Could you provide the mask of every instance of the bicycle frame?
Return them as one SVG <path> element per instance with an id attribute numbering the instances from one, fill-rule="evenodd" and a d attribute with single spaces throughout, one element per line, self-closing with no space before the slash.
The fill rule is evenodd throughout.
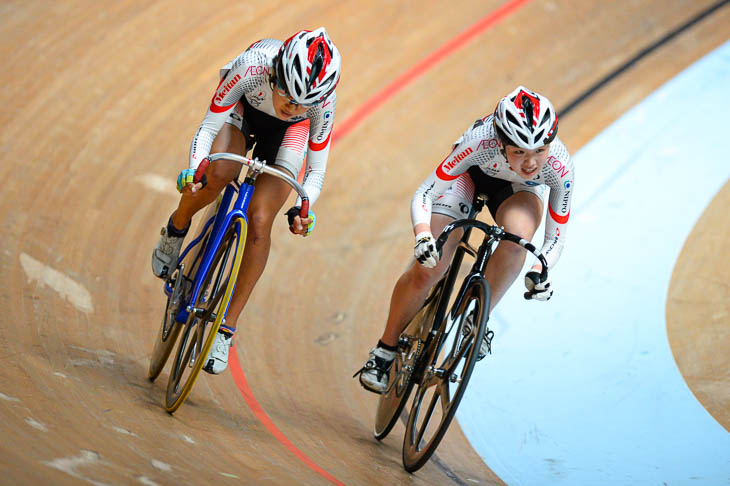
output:
<path id="1" fill-rule="evenodd" d="M 198 236 L 189 243 L 178 259 L 178 265 L 190 251 L 202 241 L 211 225 L 209 239 L 205 245 L 202 260 L 195 273 L 193 280 L 193 287 L 186 300 L 180 308 L 175 320 L 179 323 L 185 323 L 193 310 L 190 306 L 191 301 L 196 303 L 203 280 L 199 277 L 208 271 L 216 251 L 222 240 L 226 230 L 236 218 L 242 218 L 248 226 L 247 211 L 254 193 L 256 177 L 262 173 L 267 173 L 275 176 L 283 180 L 297 192 L 302 200 L 300 216 L 304 219 L 308 214 L 309 200 L 303 188 L 292 178 L 280 170 L 270 167 L 256 159 L 252 160 L 236 154 L 228 153 L 219 153 L 208 156 L 211 163 L 217 160 L 223 159 L 235 161 L 247 166 L 248 170 L 243 183 L 236 181 L 230 183 L 225 188 L 216 214 L 207 221 Z M 169 296 L 172 291 L 169 281 L 165 281 L 164 292 Z M 239 192 L 232 208 L 228 210 L 235 192 Z M 241 238 L 241 230 L 238 226 L 236 230 L 237 238 Z M 201 256 L 197 255 L 196 260 Z"/>
<path id="2" fill-rule="evenodd" d="M 510 233 L 506 232 L 503 228 L 491 225 L 474 219 L 484 206 L 485 200 L 481 197 L 477 197 L 468 218 L 454 221 L 445 226 L 436 243 L 436 248 L 439 253 L 452 231 L 464 227 L 464 233 L 461 237 L 448 271 L 443 278 L 439 296 L 439 302 L 428 338 L 424 344 L 424 349 L 428 349 L 433 338 L 437 333 L 446 316 L 446 309 L 449 304 L 449 298 L 442 298 L 450 296 L 461 266 L 465 252 L 476 257 L 469 274 L 464 278 L 451 309 L 458 309 L 464 297 L 466 290 L 474 278 L 484 278 L 486 267 L 494 251 L 496 244 L 502 240 L 508 240 L 519 245 L 539 259 L 542 265 L 540 278 L 543 282 L 547 277 L 548 266 L 546 260 L 542 254 L 538 254 L 536 247 L 526 240 Z M 468 243 L 472 228 L 476 228 L 486 233 L 482 243 L 476 252 Z M 438 353 L 441 343 L 435 349 L 434 358 Z"/>

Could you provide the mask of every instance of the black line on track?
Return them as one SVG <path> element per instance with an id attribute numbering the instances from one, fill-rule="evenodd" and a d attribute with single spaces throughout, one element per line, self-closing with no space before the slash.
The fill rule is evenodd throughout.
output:
<path id="1" fill-rule="evenodd" d="M 635 65 L 639 61 L 657 49 L 703 20 L 721 8 L 730 3 L 730 0 L 721 0 L 706 9 L 680 26 L 672 30 L 658 40 L 641 50 L 636 55 L 614 70 L 574 99 L 565 107 L 557 113 L 559 118 L 563 117 L 585 101 L 607 84 Z"/>

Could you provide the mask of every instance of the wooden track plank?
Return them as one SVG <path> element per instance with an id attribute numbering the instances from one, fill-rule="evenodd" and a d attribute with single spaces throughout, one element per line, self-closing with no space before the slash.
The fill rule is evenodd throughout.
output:
<path id="1" fill-rule="evenodd" d="M 4 365 L 0 371 L 0 409 L 5 427 L 0 444 L 0 471 L 12 484 L 77 484 L 80 478 L 111 483 L 139 482 L 142 477 L 161 484 L 239 484 L 245 479 L 261 484 L 329 484 L 279 444 L 252 415 L 229 376 L 201 378 L 188 402 L 171 418 L 162 409 L 166 371 L 154 385 L 146 381 L 147 359 L 163 307 L 159 283 L 149 272 L 149 254 L 160 226 L 175 203 L 174 177 L 185 162 L 190 141 L 215 87 L 217 69 L 258 37 L 283 38 L 302 27 L 326 26 L 345 57 L 343 79 L 338 92 L 338 120 L 343 120 L 379 88 L 503 2 L 470 0 L 446 11 L 443 2 L 336 2 L 125 2 L 110 4 L 79 0 L 72 2 L 4 2 L 0 9 L 2 106 L 1 123 L 0 276 L 5 284 L 0 330 Z M 408 203 L 415 188 L 472 120 L 489 112 L 500 96 L 521 83 L 548 94 L 558 107 L 637 51 L 712 2 L 700 1 L 590 2 L 564 0 L 532 3 L 467 45 L 391 100 L 334 148 L 322 198 L 317 204 L 318 230 L 306 243 L 290 237 L 283 224 L 275 228 L 270 262 L 241 321 L 236 351 L 258 400 L 281 431 L 311 459 L 346 484 L 456 484 L 434 460 L 412 477 L 400 465 L 401 424 L 380 444 L 370 436 L 375 399 L 349 377 L 360 366 L 383 324 L 393 283 L 411 257 Z M 728 13 L 725 9 L 648 58 L 561 121 L 561 136 L 573 151 L 666 80 L 727 38 Z M 467 484 L 500 484 L 454 426 L 437 452 L 439 459 Z M 86 313 L 49 286 L 29 278 L 20 256 L 25 255 L 73 279 L 90 293 L 94 312 Z M 696 394 L 722 407 L 715 390 L 708 386 Z M 170 187 L 156 191 L 144 184 L 158 176 Z M 689 375 L 704 381 L 710 371 L 692 369 Z M 680 340 L 701 341 L 695 334 Z"/>

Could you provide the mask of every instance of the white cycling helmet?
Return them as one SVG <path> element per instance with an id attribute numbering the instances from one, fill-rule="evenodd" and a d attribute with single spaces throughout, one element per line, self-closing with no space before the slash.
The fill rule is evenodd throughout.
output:
<path id="1" fill-rule="evenodd" d="M 552 104 L 547 98 L 524 87 L 520 86 L 511 93 L 499 101 L 494 113 L 494 118 L 497 134 L 504 145 L 512 145 L 530 150 L 549 144 L 557 134 L 558 122 L 556 113 Z"/>
<path id="2" fill-rule="evenodd" d="M 278 54 L 278 63 L 276 67 L 277 82 L 296 103 L 304 105 L 313 105 L 323 100 L 334 91 L 339 81 L 341 69 L 341 57 L 336 47 L 329 37 L 325 29 L 321 27 L 313 31 L 302 30 L 285 41 Z"/>

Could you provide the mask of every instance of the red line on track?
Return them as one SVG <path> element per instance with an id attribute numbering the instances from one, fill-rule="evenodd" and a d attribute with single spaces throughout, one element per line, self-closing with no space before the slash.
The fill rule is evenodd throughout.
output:
<path id="1" fill-rule="evenodd" d="M 272 421 L 257 401 L 248 384 L 234 348 L 229 358 L 231 362 L 231 374 L 244 399 L 260 422 L 268 429 L 271 434 L 304 463 L 313 470 L 334 484 L 344 486 L 344 483 L 341 482 L 318 465 L 296 447 L 278 428 Z"/>
<path id="2" fill-rule="evenodd" d="M 415 65 L 397 78 L 391 83 L 364 103 L 342 122 L 334 133 L 333 144 L 347 135 L 375 110 L 426 72 L 457 50 L 531 0 L 513 0 L 504 4 L 478 21 Z"/>
<path id="3" fill-rule="evenodd" d="M 334 133 L 333 144 L 350 133 L 372 113 L 399 92 L 448 56 L 531 0 L 513 0 L 504 4 L 484 17 L 452 39 L 397 78 L 382 90 L 373 96 L 346 118 Z M 306 465 L 326 479 L 334 484 L 344 486 L 344 484 L 319 466 L 301 451 L 279 430 L 260 405 L 256 399 L 248 384 L 234 348 L 229 358 L 231 363 L 230 369 L 234 380 L 244 399 L 260 422 L 268 429 L 271 434 Z"/>

